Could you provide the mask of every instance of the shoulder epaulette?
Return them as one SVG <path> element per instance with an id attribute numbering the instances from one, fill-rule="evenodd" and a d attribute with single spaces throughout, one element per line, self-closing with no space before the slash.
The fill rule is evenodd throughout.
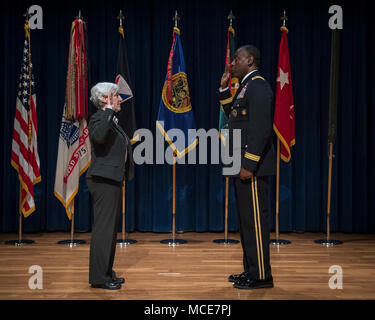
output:
<path id="1" fill-rule="evenodd" d="M 259 76 L 255 76 L 251 79 L 253 80 L 260 79 L 265 80 L 263 77 Z"/>

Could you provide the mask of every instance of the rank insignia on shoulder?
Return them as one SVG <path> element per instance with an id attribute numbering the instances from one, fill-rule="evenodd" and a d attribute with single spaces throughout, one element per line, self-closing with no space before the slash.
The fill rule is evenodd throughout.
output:
<path id="1" fill-rule="evenodd" d="M 260 79 L 265 80 L 263 77 L 259 76 L 255 76 L 251 79 L 253 80 Z"/>
<path id="2" fill-rule="evenodd" d="M 237 99 L 241 99 L 244 98 L 245 93 L 247 89 L 247 85 L 249 84 L 246 84 L 242 89 L 237 98 Z"/>

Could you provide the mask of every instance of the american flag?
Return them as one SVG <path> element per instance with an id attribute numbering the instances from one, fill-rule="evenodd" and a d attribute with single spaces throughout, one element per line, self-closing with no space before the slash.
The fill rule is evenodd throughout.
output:
<path id="1" fill-rule="evenodd" d="M 19 79 L 18 92 L 16 102 L 16 110 L 15 114 L 12 146 L 11 159 L 11 164 L 18 173 L 20 184 L 20 210 L 26 218 L 35 210 L 35 205 L 33 185 L 41 181 L 40 170 L 40 164 L 37 146 L 37 126 L 36 103 L 36 96 L 34 92 L 35 85 L 32 73 L 32 68 L 30 46 L 30 31 L 27 22 L 25 25 L 25 37 L 21 70 Z"/>

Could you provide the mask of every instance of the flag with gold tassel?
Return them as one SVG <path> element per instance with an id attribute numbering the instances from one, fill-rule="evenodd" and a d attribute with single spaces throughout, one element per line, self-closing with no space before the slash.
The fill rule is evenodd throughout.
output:
<path id="1" fill-rule="evenodd" d="M 281 143 L 281 147 L 280 151 L 282 160 L 289 163 L 291 156 L 291 147 L 295 145 L 295 127 L 294 108 L 293 95 L 292 82 L 287 35 L 288 29 L 284 26 L 281 27 L 282 34 L 279 52 L 279 58 L 277 76 L 275 111 L 274 114 L 274 130 Z"/>
<path id="2" fill-rule="evenodd" d="M 37 132 L 38 130 L 36 108 L 37 104 L 36 99 L 34 78 L 32 71 L 31 54 L 30 31 L 28 19 L 24 25 L 25 33 L 25 37 L 21 70 L 19 79 L 18 92 L 16 100 L 16 106 L 11 156 L 11 164 L 18 173 L 20 185 L 20 210 L 26 218 L 35 210 L 34 185 L 41 181 L 40 165 L 37 142 Z"/>
<path id="3" fill-rule="evenodd" d="M 183 52 L 182 47 L 179 28 L 174 27 L 173 32 L 173 42 L 168 61 L 167 69 L 167 73 L 162 91 L 162 96 L 160 102 L 158 115 L 156 125 L 179 159 L 181 158 L 197 145 L 198 140 L 194 135 L 188 134 L 188 129 L 195 129 L 195 123 L 189 91 Z M 169 129 L 179 129 L 183 131 L 186 140 L 172 139 L 168 134 Z"/>
<path id="4" fill-rule="evenodd" d="M 72 218 L 74 198 L 78 192 L 79 186 L 79 177 L 86 171 L 90 164 L 91 160 L 91 149 L 87 124 L 88 108 L 88 80 L 87 41 L 86 24 L 81 18 L 77 18 L 72 24 L 69 50 L 68 67 L 66 82 L 66 94 L 59 139 L 54 194 L 61 202 L 65 208 L 69 219 Z"/>
<path id="5" fill-rule="evenodd" d="M 234 58 L 235 48 L 235 32 L 234 28 L 230 25 L 227 32 L 227 39 L 226 58 L 225 65 L 228 66 L 230 72 L 231 63 Z M 226 144 L 226 136 L 220 131 L 223 129 L 228 129 L 228 123 L 229 119 L 226 115 L 222 105 L 220 104 L 219 127 L 219 135 L 221 140 L 224 145 Z M 230 76 L 230 79 L 228 83 L 228 86 L 231 91 L 232 98 L 236 94 L 239 84 L 238 78 Z"/>

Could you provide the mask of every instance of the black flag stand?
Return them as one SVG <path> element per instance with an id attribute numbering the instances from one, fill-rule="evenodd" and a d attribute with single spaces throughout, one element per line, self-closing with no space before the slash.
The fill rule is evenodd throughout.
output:
<path id="1" fill-rule="evenodd" d="M 339 78 L 340 44 L 340 33 L 339 29 L 332 30 L 331 53 L 330 87 L 329 115 L 328 132 L 329 158 L 328 181 L 328 189 L 327 212 L 327 217 L 326 215 L 327 223 L 327 235 L 326 239 L 315 240 L 314 242 L 329 247 L 340 244 L 342 244 L 342 241 L 330 239 L 330 218 L 331 196 L 332 167 L 333 151 L 333 145 L 336 137 L 337 115 L 338 93 Z"/>

